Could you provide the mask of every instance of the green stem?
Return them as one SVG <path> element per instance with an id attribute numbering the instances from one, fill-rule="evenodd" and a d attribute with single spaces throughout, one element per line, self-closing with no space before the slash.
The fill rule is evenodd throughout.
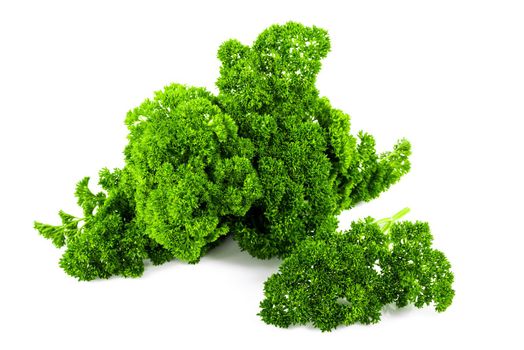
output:
<path id="1" fill-rule="evenodd" d="M 410 212 L 410 208 L 406 207 L 407 208 L 404 208 L 392 216 L 391 219 L 395 220 L 394 221 L 399 219 L 401 218 Z"/>
<path id="2" fill-rule="evenodd" d="M 408 213 L 409 213 L 410 209 L 406 207 L 401 210 L 392 216 L 388 218 L 378 219 L 380 220 L 375 220 L 374 224 L 375 223 L 380 226 L 384 234 L 387 234 L 394 222 L 398 220 L 404 216 Z"/>

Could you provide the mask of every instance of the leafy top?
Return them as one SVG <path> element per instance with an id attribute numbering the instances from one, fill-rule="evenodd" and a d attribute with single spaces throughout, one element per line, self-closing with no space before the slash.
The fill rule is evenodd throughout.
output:
<path id="1" fill-rule="evenodd" d="M 293 21 L 281 25 L 273 25 L 262 32 L 250 47 L 234 39 L 224 42 L 219 49 L 218 56 L 222 63 L 217 84 L 219 91 L 218 100 L 224 111 L 235 120 L 240 136 L 250 139 L 255 147 L 253 161 L 262 186 L 262 196 L 235 226 L 235 236 L 241 247 L 256 257 L 264 258 L 287 255 L 295 244 L 321 230 L 336 229 L 336 214 L 360 202 L 374 199 L 409 170 L 410 144 L 404 140 L 400 141 L 391 152 L 376 154 L 373 136 L 360 132 L 358 139 L 350 135 L 350 120 L 348 115 L 332 107 L 326 97 L 320 97 L 315 84 L 322 60 L 330 50 L 330 40 L 326 31 L 316 27 L 307 27 Z"/>
<path id="2" fill-rule="evenodd" d="M 287 327 L 296 324 L 312 324 L 323 331 L 328 331 L 340 325 L 348 325 L 359 322 L 365 324 L 379 322 L 382 306 L 393 302 L 399 307 L 403 307 L 411 303 L 418 307 L 434 303 L 436 311 L 442 312 L 451 304 L 454 294 L 452 287 L 453 275 L 450 269 L 450 264 L 443 253 L 431 247 L 432 237 L 427 223 L 406 221 L 382 226 L 370 218 L 353 223 L 350 230 L 343 232 L 327 232 L 305 240 L 284 260 L 277 273 L 266 280 L 264 288 L 265 298 L 261 303 L 260 315 L 265 322 L 281 327 Z"/>
<path id="3" fill-rule="evenodd" d="M 127 168 L 132 175 L 136 186 L 135 196 L 138 220 L 143 223 L 146 234 L 175 255 L 178 259 L 191 262 L 198 261 L 208 245 L 229 232 L 228 221 L 230 217 L 245 215 L 253 201 L 260 197 L 259 181 L 251 162 L 254 147 L 248 139 L 238 137 L 236 123 L 216 105 L 214 97 L 204 89 L 172 84 L 128 113 L 126 123 L 130 131 L 128 144 L 125 150 Z"/>

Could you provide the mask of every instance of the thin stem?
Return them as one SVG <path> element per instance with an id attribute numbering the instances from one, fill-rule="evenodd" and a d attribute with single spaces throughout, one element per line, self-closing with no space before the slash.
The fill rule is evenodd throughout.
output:
<path id="1" fill-rule="evenodd" d="M 380 226 L 384 234 L 387 234 L 394 222 L 398 220 L 404 216 L 408 213 L 409 213 L 410 209 L 406 207 L 401 210 L 392 216 L 388 218 L 378 219 L 380 220 L 375 220 L 374 224 L 375 223 Z"/>
<path id="2" fill-rule="evenodd" d="M 401 218 L 406 215 L 406 214 L 410 212 L 410 208 L 406 207 L 407 208 L 404 208 L 395 214 L 390 218 L 394 221 L 395 221 Z"/>

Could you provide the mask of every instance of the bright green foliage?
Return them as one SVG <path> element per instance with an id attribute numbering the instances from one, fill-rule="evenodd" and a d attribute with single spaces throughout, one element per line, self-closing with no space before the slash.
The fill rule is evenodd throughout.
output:
<path id="1" fill-rule="evenodd" d="M 112 173 L 104 169 L 100 174 L 100 184 L 105 191 L 93 195 L 88 186 L 89 177 L 78 183 L 75 195 L 84 213 L 83 219 L 61 212 L 62 225 L 54 226 L 35 222 L 35 228 L 58 247 L 67 246 L 59 265 L 69 274 L 85 281 L 117 275 L 136 277 L 143 273 L 145 259 L 149 259 L 156 265 L 175 258 L 194 263 L 222 236 L 226 235 L 235 217 L 244 215 L 261 193 L 258 177 L 252 165 L 253 145 L 248 139 L 238 137 L 236 124 L 230 117 L 222 113 L 213 96 L 204 89 L 172 84 L 128 113 L 126 123 L 130 131 L 128 144 L 125 150 L 126 166 Z"/>
<path id="2" fill-rule="evenodd" d="M 137 236 L 136 241 L 154 242 L 169 252 L 163 260 L 173 257 L 189 262 L 195 262 L 220 238 L 232 231 L 241 248 L 260 258 L 287 255 L 296 244 L 319 231 L 333 231 L 337 225 L 336 215 L 342 210 L 377 196 L 409 170 L 410 144 L 402 139 L 391 152 L 376 155 L 373 137 L 361 132 L 357 138 L 350 135 L 349 115 L 332 108 L 328 100 L 320 97 L 315 85 L 316 77 L 330 48 L 329 38 L 325 30 L 290 22 L 284 25 L 271 26 L 257 38 L 251 48 L 231 39 L 220 46 L 218 56 L 222 62 L 221 74 L 217 82 L 220 92 L 217 98 L 204 89 L 172 84 L 128 113 L 126 123 L 129 130 L 129 143 L 125 150 L 126 164 L 123 170 L 127 178 L 125 192 L 130 214 L 124 218 L 120 207 L 108 206 L 117 214 L 103 216 L 91 230 L 103 235 L 105 231 Z M 58 246 L 63 246 L 70 237 L 77 236 L 79 219 L 60 212 L 64 224 L 56 227 L 37 223 L 36 228 Z M 113 186 L 105 193 L 90 196 L 86 180 L 79 185 L 77 195 L 87 220 L 95 208 L 106 206 L 105 201 L 113 197 Z"/>
<path id="3" fill-rule="evenodd" d="M 253 202 L 261 196 L 259 180 L 250 160 L 254 152 L 252 143 L 247 139 L 238 137 L 236 123 L 216 105 L 216 99 L 204 89 L 173 84 L 156 93 L 153 100 L 148 99 L 138 107 L 128 113 L 126 123 L 130 131 L 128 145 L 125 150 L 126 168 L 132 175 L 136 191 L 135 196 L 138 221 L 143 225 L 146 234 L 173 254 L 178 259 L 190 262 L 197 262 L 209 245 L 230 231 L 230 221 L 246 214 Z"/>
<path id="4" fill-rule="evenodd" d="M 409 171 L 410 143 L 402 138 L 390 152 L 376 154 L 374 137 L 362 131 L 355 137 L 350 135 L 350 116 L 332 107 L 328 99 L 320 96 L 315 85 L 322 61 L 331 48 L 326 30 L 290 22 L 283 25 L 273 25 L 261 33 L 250 48 L 233 39 L 225 42 L 219 48 L 218 57 L 222 63 L 218 80 L 219 96 L 202 89 L 172 83 L 128 113 L 125 122 L 129 130 L 128 143 L 124 151 L 126 164 L 122 169 L 101 170 L 99 184 L 103 190 L 95 194 L 88 187 L 88 176 L 77 184 L 75 195 L 83 212 L 82 219 L 60 211 L 61 225 L 56 226 L 35 222 L 35 228 L 56 246 L 66 248 L 59 264 L 68 274 L 84 281 L 113 276 L 136 277 L 143 275 L 145 260 L 160 264 L 176 258 L 193 264 L 231 232 L 243 250 L 258 258 L 285 257 L 279 271 L 266 281 L 260 315 L 265 322 L 281 327 L 309 323 L 325 332 L 342 325 L 375 323 L 380 321 L 382 306 L 393 303 L 400 307 L 410 304 L 420 307 L 431 304 L 441 313 L 451 304 L 454 295 L 452 267 L 442 252 L 431 248 L 432 238 L 427 222 L 394 222 L 408 211 L 401 211 L 391 218 L 375 221 L 370 218 L 353 223 L 349 231 L 337 232 L 337 214 L 362 202 L 376 198 Z"/>
<path id="5" fill-rule="evenodd" d="M 87 176 L 78 183 L 75 194 L 83 213 L 82 219 L 60 211 L 61 225 L 56 226 L 35 222 L 35 228 L 58 247 L 66 247 L 59 265 L 70 275 L 84 281 L 113 276 L 136 277 L 143 275 L 145 260 L 160 264 L 176 258 L 193 264 L 231 232 L 243 250 L 258 258 L 285 257 L 279 271 L 266 281 L 260 315 L 265 322 L 281 327 L 310 323 L 326 332 L 342 324 L 379 322 L 383 305 L 394 303 L 399 307 L 413 304 L 418 307 L 434 303 L 436 311 L 443 311 L 451 304 L 454 294 L 449 261 L 441 252 L 431 248 L 432 238 L 427 223 L 395 222 L 407 211 L 402 211 L 391 218 L 375 221 L 370 218 L 353 223 L 350 231 L 337 232 L 337 214 L 362 202 L 376 198 L 409 171 L 410 143 L 402 138 L 390 152 L 376 154 L 374 137 L 362 131 L 355 136 L 350 135 L 350 116 L 332 107 L 328 99 L 320 96 L 315 84 L 322 60 L 330 51 L 330 41 L 326 30 L 290 22 L 283 25 L 273 25 L 261 33 L 250 48 L 233 39 L 225 42 L 219 47 L 218 56 L 222 64 L 217 84 L 219 95 L 215 96 L 204 89 L 171 84 L 128 113 L 125 122 L 129 130 L 128 143 L 124 151 L 126 164 L 122 169 L 101 170 L 99 183 L 103 190 L 95 194 L 89 189 Z"/>
<path id="6" fill-rule="evenodd" d="M 81 180 L 77 185 L 75 194 L 83 211 L 84 217 L 78 218 L 60 211 L 59 214 L 62 220 L 62 225 L 56 226 L 35 222 L 35 228 L 45 237 L 52 240 L 57 247 L 67 246 L 59 265 L 70 275 L 76 277 L 80 280 L 92 280 L 98 278 L 107 278 L 113 275 L 119 275 L 127 277 L 137 277 L 141 275 L 144 269 L 144 259 L 149 259 L 157 265 L 173 258 L 171 255 L 152 240 L 143 235 L 143 230 L 137 223 L 135 219 L 134 202 L 132 196 L 132 187 L 129 183 L 129 178 L 125 171 L 116 169 L 112 172 L 104 168 L 100 173 L 100 185 L 105 190 L 94 195 L 88 187 L 88 177 Z"/>
<path id="7" fill-rule="evenodd" d="M 420 308 L 433 302 L 437 311 L 442 312 L 452 303 L 454 292 L 451 286 L 454 278 L 450 270 L 450 263 L 442 252 L 431 248 L 432 238 L 428 223 L 422 222 L 400 222 L 392 225 L 388 237 L 391 244 L 389 254 L 384 255 L 381 264 L 384 283 L 387 287 L 385 298 L 386 302 L 393 302 L 399 307 L 403 307 L 411 303 Z"/>
<path id="8" fill-rule="evenodd" d="M 262 196 L 235 225 L 235 238 L 241 247 L 256 257 L 286 256 L 297 243 L 321 230 L 332 231 L 337 225 L 336 214 L 360 202 L 374 199 L 409 170 L 410 143 L 402 139 L 391 152 L 376 154 L 373 136 L 361 132 L 357 138 L 351 136 L 349 116 L 339 110 L 332 108 L 327 98 L 321 98 L 315 86 L 316 77 L 321 67 L 320 61 L 330 51 L 330 42 L 326 31 L 316 27 L 306 27 L 297 23 L 290 22 L 284 25 L 273 25 L 261 33 L 250 48 L 236 40 L 228 40 L 220 46 L 218 56 L 222 63 L 217 85 L 220 91 L 218 98 L 220 105 L 237 123 L 240 136 L 250 139 L 254 146 L 253 164 L 257 171 L 262 185 Z"/>
<path id="9" fill-rule="evenodd" d="M 355 323 L 369 324 L 379 322 L 383 305 L 394 303 L 400 308 L 410 304 L 420 307 L 433 303 L 437 311 L 442 312 L 451 304 L 454 294 L 452 287 L 453 275 L 450 270 L 450 264 L 441 251 L 431 249 L 432 237 L 427 223 L 419 222 L 376 222 L 369 218 L 353 223 L 350 230 L 343 232 L 323 232 L 300 243 L 289 257 L 283 261 L 278 273 L 270 277 L 264 284 L 265 299 L 261 303 L 260 315 L 265 322 L 281 327 L 310 323 L 324 331 L 328 331 L 340 325 L 349 325 Z"/>

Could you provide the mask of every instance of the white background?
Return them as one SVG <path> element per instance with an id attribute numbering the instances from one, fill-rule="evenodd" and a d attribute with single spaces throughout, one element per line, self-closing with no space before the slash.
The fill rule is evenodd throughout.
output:
<path id="1" fill-rule="evenodd" d="M 1 1 L 0 6 L 0 349 L 131 349 L 206 348 L 251 349 L 366 348 L 439 349 L 489 347 L 522 349 L 523 203 L 522 142 L 524 109 L 524 10 L 520 1 L 383 1 L 341 2 L 242 1 L 126 2 L 94 1 Z M 149 267 L 141 279 L 116 278 L 80 284 L 56 266 L 61 253 L 32 229 L 33 220 L 58 224 L 58 209 L 79 213 L 73 195 L 75 183 L 85 175 L 96 176 L 99 168 L 123 165 L 122 151 L 126 141 L 125 112 L 172 81 L 206 87 L 214 91 L 219 65 L 215 52 L 222 41 L 234 37 L 249 45 L 265 27 L 292 20 L 328 29 L 333 47 L 317 80 L 320 93 L 330 98 L 334 106 L 351 114 L 353 132 L 363 128 L 376 136 L 378 150 L 387 150 L 399 137 L 407 137 L 413 144 L 412 171 L 379 199 L 342 214 L 340 228 L 347 228 L 351 220 L 364 216 L 385 217 L 408 205 L 413 210 L 406 219 L 429 221 L 435 238 L 434 246 L 444 251 L 452 263 L 456 279 L 454 305 L 440 315 L 430 309 L 385 310 L 381 324 L 343 327 L 329 334 L 307 327 L 280 329 L 265 324 L 256 316 L 264 279 L 277 270 L 278 261 L 258 261 L 239 251 L 232 241 L 221 246 L 193 266 L 174 261 L 159 267 Z"/>

